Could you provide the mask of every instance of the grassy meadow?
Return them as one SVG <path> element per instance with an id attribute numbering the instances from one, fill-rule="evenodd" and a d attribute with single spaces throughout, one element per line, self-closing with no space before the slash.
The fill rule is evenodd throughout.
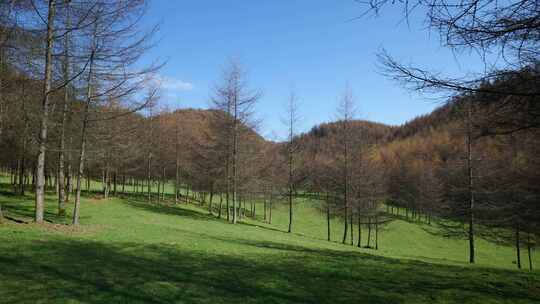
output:
<path id="1" fill-rule="evenodd" d="M 208 213 L 207 209 L 199 206 L 149 203 L 142 197 L 126 196 L 104 200 L 96 194 L 86 195 L 82 202 L 81 227 L 68 226 L 72 203 L 67 218 L 57 218 L 54 192 L 48 195 L 46 203 L 46 225 L 32 224 L 33 198 L 30 194 L 23 197 L 11 195 L 7 185 L 3 184 L 0 199 L 5 213 L 10 219 L 0 224 L 0 303 L 346 303 L 540 303 L 540 272 L 514 269 L 515 249 L 478 240 L 478 264 L 467 264 L 467 244 L 465 240 L 445 238 L 431 231 L 428 225 L 398 219 L 383 227 L 379 233 L 379 251 L 341 244 L 342 224 L 337 218 L 332 220 L 332 242 L 326 241 L 326 220 L 312 201 L 300 200 L 295 203 L 295 220 L 292 234 L 286 233 L 288 219 L 286 205 L 275 205 L 271 224 L 247 218 L 235 226 Z M 534 263 L 539 266 L 540 258 L 533 252 Z M 256 207 L 258 215 L 262 216 L 262 203 Z"/>

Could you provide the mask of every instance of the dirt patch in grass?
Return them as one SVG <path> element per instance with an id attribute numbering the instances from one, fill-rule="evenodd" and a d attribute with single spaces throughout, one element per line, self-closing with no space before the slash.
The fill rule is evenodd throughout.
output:
<path id="1" fill-rule="evenodd" d="M 104 229 L 105 227 L 101 225 L 80 225 L 76 226 L 72 225 L 60 224 L 48 223 L 40 224 L 31 223 L 29 226 L 51 233 L 67 235 L 91 235 L 96 233 Z"/>
<path id="2" fill-rule="evenodd" d="M 42 231 L 47 233 L 63 235 L 82 235 L 86 236 L 89 235 L 93 235 L 105 229 L 106 227 L 102 225 L 82 225 L 76 226 L 65 224 L 52 223 L 46 222 L 42 224 L 38 224 L 33 222 L 22 222 L 8 221 L 4 220 L 4 222 L 0 223 L 0 227 L 11 227 L 15 230 L 24 229 L 34 229 Z"/>

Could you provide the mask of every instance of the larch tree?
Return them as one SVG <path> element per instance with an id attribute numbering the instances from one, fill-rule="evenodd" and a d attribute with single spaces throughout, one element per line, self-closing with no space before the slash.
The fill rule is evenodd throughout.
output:
<path id="1" fill-rule="evenodd" d="M 223 123 L 225 132 L 226 164 L 227 186 L 226 195 L 232 202 L 232 223 L 236 223 L 238 219 L 238 209 L 237 211 L 239 183 L 238 176 L 240 165 L 242 161 L 239 149 L 240 141 L 244 132 L 253 125 L 253 114 L 254 108 L 261 96 L 260 92 L 250 90 L 247 83 L 246 74 L 239 62 L 231 60 L 223 71 L 221 83 L 216 87 L 213 100 L 214 107 L 218 110 L 224 112 L 223 119 Z"/>
<path id="2" fill-rule="evenodd" d="M 49 126 L 50 98 L 52 91 L 54 35 L 54 27 L 56 8 L 56 0 L 49 0 L 48 3 L 46 27 L 46 35 L 45 39 L 46 47 L 45 52 L 44 75 L 42 94 L 41 117 L 40 121 L 39 140 L 38 144 L 39 146 L 36 168 L 35 212 L 34 219 L 36 223 L 42 223 L 44 219 L 45 182 L 45 166 L 47 146 L 47 138 Z"/>
<path id="3" fill-rule="evenodd" d="M 66 125 L 68 121 L 68 117 L 70 110 L 70 100 L 69 87 L 67 84 L 62 91 L 64 91 L 61 123 L 60 128 L 60 141 L 59 145 L 58 168 L 58 215 L 63 216 L 65 215 L 65 204 L 67 200 L 66 190 L 64 182 L 65 166 L 66 132 Z M 63 72 L 63 79 L 64 83 L 69 83 L 70 75 L 70 63 L 69 65 L 70 57 L 70 36 L 69 31 L 71 27 L 71 15 L 70 4 L 71 0 L 64 0 L 65 4 L 64 6 L 65 14 L 65 23 L 66 31 L 64 34 L 64 50 L 62 66 Z M 68 185 L 70 182 L 70 178 L 68 178 Z M 71 173 L 68 173 L 68 177 L 70 177 Z"/>
<path id="4" fill-rule="evenodd" d="M 351 160 L 353 145 L 353 136 L 351 127 L 351 123 L 354 118 L 355 112 L 354 97 L 351 90 L 347 87 L 339 101 L 337 112 L 339 128 L 337 143 L 339 151 L 338 155 L 337 164 L 339 172 L 337 178 L 343 205 L 343 211 L 344 229 L 342 243 L 345 244 L 347 239 L 349 226 L 349 218 L 352 218 L 351 201 L 351 185 L 352 165 Z"/>
<path id="5" fill-rule="evenodd" d="M 150 78 L 160 66 L 154 65 L 141 69 L 136 69 L 135 66 L 141 57 L 151 46 L 151 40 L 156 30 L 156 27 L 146 32 L 141 30 L 140 26 L 141 18 L 145 13 L 146 1 L 141 0 L 135 1 L 118 0 L 110 2 L 96 1 L 93 5 L 91 26 L 87 27 L 86 32 L 88 41 L 85 52 L 90 62 L 85 81 L 86 93 L 84 99 L 83 121 L 81 130 L 79 156 L 79 167 L 77 177 L 77 193 L 72 223 L 76 226 L 79 222 L 81 182 L 84 172 L 84 163 L 86 159 L 86 143 L 89 127 L 104 120 L 108 120 L 144 109 L 155 100 L 157 90 L 152 84 L 157 83 Z M 102 112 L 99 116 L 100 104 L 115 100 L 125 108 L 122 114 Z M 146 94 L 139 94 L 145 90 L 149 92 Z"/>
<path id="6" fill-rule="evenodd" d="M 287 138 L 285 148 L 287 167 L 287 197 L 289 209 L 289 216 L 288 233 L 292 233 L 293 219 L 293 205 L 294 195 L 296 191 L 297 176 L 297 170 L 299 158 L 298 157 L 300 147 L 297 140 L 298 124 L 300 120 L 298 98 L 294 92 L 291 92 L 289 99 L 286 106 L 286 119 L 283 120 L 287 128 Z"/>

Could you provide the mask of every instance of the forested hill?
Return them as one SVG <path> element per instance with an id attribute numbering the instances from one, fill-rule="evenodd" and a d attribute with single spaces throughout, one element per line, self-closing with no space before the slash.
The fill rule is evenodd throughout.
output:
<path id="1" fill-rule="evenodd" d="M 347 127 L 350 140 L 356 143 L 373 144 L 387 141 L 396 127 L 391 126 L 380 123 L 362 120 L 350 120 Z M 340 141 L 341 128 L 343 127 L 342 121 L 323 123 L 310 128 L 311 130 L 298 136 L 297 140 L 302 146 L 306 147 L 322 145 L 333 145 Z"/>
<path id="2" fill-rule="evenodd" d="M 397 127 L 394 127 L 391 132 L 387 137 L 388 141 L 403 139 L 429 130 L 440 129 L 448 125 L 448 123 L 459 118 L 458 102 L 453 101 L 444 104 L 428 114 L 421 115 Z"/>
<path id="3" fill-rule="evenodd" d="M 196 137 L 203 137 L 214 136 L 216 132 L 219 132 L 219 126 L 215 124 L 216 117 L 221 115 L 226 117 L 226 114 L 220 110 L 210 109 L 197 109 L 189 108 L 187 109 L 180 109 L 164 115 L 166 116 L 170 115 L 170 118 L 176 119 L 181 133 L 186 132 Z M 260 135 L 250 126 L 242 125 L 241 128 L 247 133 L 250 138 L 258 143 L 262 143 L 266 140 Z"/>
<path id="4" fill-rule="evenodd" d="M 380 143 L 386 143 L 411 137 L 432 130 L 443 130 L 448 128 L 450 123 L 463 118 L 459 108 L 461 105 L 460 99 L 454 99 L 439 106 L 430 113 L 418 116 L 398 126 L 389 125 L 377 122 L 362 120 L 351 120 L 348 125 L 348 129 L 352 139 L 351 140 L 359 143 L 363 142 L 367 144 Z M 340 121 L 319 124 L 313 127 L 307 132 L 299 136 L 299 140 L 308 142 L 316 140 L 319 142 L 320 140 L 327 141 L 332 138 L 336 139 L 340 133 Z"/>

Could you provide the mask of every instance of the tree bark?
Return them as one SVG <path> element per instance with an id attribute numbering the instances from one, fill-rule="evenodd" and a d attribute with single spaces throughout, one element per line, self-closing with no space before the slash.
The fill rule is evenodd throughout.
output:
<path id="1" fill-rule="evenodd" d="M 378 250 L 378 215 L 375 215 L 375 249 Z"/>
<path id="2" fill-rule="evenodd" d="M 179 129 L 179 124 L 177 120 L 176 122 L 175 135 L 176 136 L 175 149 L 175 202 L 177 205 L 178 201 L 179 183 L 179 135 L 178 137 Z M 220 211 L 220 216 L 221 214 L 221 209 Z"/>
<path id="3" fill-rule="evenodd" d="M 520 246 L 520 229 L 519 224 L 520 223 L 516 224 L 515 235 L 516 257 L 517 265 L 518 269 L 521 269 L 521 265 Z"/>
<path id="4" fill-rule="evenodd" d="M 354 228 L 354 213 L 352 209 L 351 208 L 350 217 L 350 245 L 353 246 L 354 244 L 354 234 L 353 236 Z"/>
<path id="5" fill-rule="evenodd" d="M 235 100 L 234 107 L 234 118 L 233 137 L 232 160 L 232 192 L 233 214 L 233 224 L 237 224 L 237 212 L 236 208 L 237 204 L 237 163 L 238 157 L 237 153 L 238 147 L 238 106 Z"/>
<path id="6" fill-rule="evenodd" d="M 117 173 L 116 168 L 113 174 L 113 196 L 116 196 L 117 194 Z"/>
<path id="7" fill-rule="evenodd" d="M 470 99 L 467 103 L 467 156 L 468 178 L 469 205 L 469 228 L 468 232 L 469 246 L 469 263 L 475 263 L 475 255 L 474 232 L 474 209 L 475 199 L 474 195 L 473 170 L 472 133 L 472 102 Z"/>
<path id="8" fill-rule="evenodd" d="M 361 246 L 361 237 L 362 239 L 361 231 L 362 233 L 361 228 L 361 217 L 359 212 L 358 214 L 357 220 L 358 222 L 358 240 L 357 247 L 360 248 Z"/>
<path id="9" fill-rule="evenodd" d="M 222 210 L 223 196 L 221 192 L 220 195 L 220 199 L 218 213 L 218 218 L 221 219 L 222 214 Z"/>
<path id="10" fill-rule="evenodd" d="M 166 170 L 165 166 L 163 166 L 162 171 L 162 194 L 161 192 L 162 201 L 165 201 L 165 193 L 166 177 Z"/>
<path id="11" fill-rule="evenodd" d="M 531 248 L 531 234 L 529 231 L 527 234 L 527 254 L 529 257 L 529 270 L 533 271 L 532 270 L 532 265 Z"/>
<path id="12" fill-rule="evenodd" d="M 52 58 L 54 39 L 54 20 L 56 5 L 56 0 L 48 0 L 48 15 L 46 41 L 45 68 L 45 74 L 43 87 L 42 113 L 41 117 L 39 137 L 39 149 L 37 159 L 35 206 L 35 217 L 34 219 L 36 223 L 43 223 L 44 217 L 45 183 L 45 162 L 47 143 L 49 112 L 49 96 L 51 92 L 52 74 L 53 63 Z"/>
<path id="13" fill-rule="evenodd" d="M 273 223 L 272 222 L 272 208 L 273 203 L 272 198 L 269 202 L 269 224 Z"/>
<path id="14" fill-rule="evenodd" d="M 292 232 L 293 210 L 293 155 L 292 146 L 293 136 L 292 125 L 290 128 L 290 140 L 289 145 L 292 147 L 289 147 L 289 156 L 288 164 L 289 170 L 288 185 L 289 191 L 288 191 L 289 213 L 289 218 L 288 233 Z"/>
<path id="15" fill-rule="evenodd" d="M 367 248 L 370 248 L 371 234 L 371 217 L 368 217 L 368 235 L 367 244 Z"/>
<path id="16" fill-rule="evenodd" d="M 344 210 L 344 230 L 342 242 L 344 244 L 346 243 L 348 232 L 348 209 L 346 204 L 345 203 Z"/>
<path id="17" fill-rule="evenodd" d="M 266 223 L 267 219 L 267 199 L 265 196 L 263 200 L 264 216 L 264 220 Z"/>
<path id="18" fill-rule="evenodd" d="M 147 199 L 150 204 L 151 201 L 151 153 L 148 153 L 147 158 Z"/>
<path id="19" fill-rule="evenodd" d="M 67 119 L 69 108 L 69 94 L 68 87 L 67 84 L 64 88 L 63 107 L 60 130 L 60 141 L 59 148 L 58 169 L 58 216 L 65 216 L 65 207 L 66 197 L 64 179 L 64 154 L 66 144 L 65 143 L 65 133 Z M 66 84 L 69 80 L 69 34 L 67 31 L 64 36 L 64 46 L 63 79 Z M 71 1 L 65 1 L 66 9 L 66 26 L 69 30 L 71 26 L 70 13 L 69 5 Z"/>
<path id="20" fill-rule="evenodd" d="M 67 202 L 69 202 L 69 197 L 72 192 L 73 194 L 73 186 L 72 167 L 72 163 L 71 165 L 72 159 L 71 154 L 69 151 L 67 154 L 67 168 L 66 172 L 67 176 L 66 175 L 67 183 L 67 190 L 65 200 Z M 73 147 L 73 138 L 74 137 L 70 136 L 70 140 L 69 147 Z"/>
<path id="21" fill-rule="evenodd" d="M 327 239 L 330 243 L 331 240 L 331 236 L 330 213 L 329 197 L 327 193 L 327 206 L 326 210 L 327 226 Z"/>
<path id="22" fill-rule="evenodd" d="M 213 199 L 214 193 L 213 188 L 212 186 L 210 190 L 209 205 L 209 213 L 212 214 L 212 209 Z"/>

